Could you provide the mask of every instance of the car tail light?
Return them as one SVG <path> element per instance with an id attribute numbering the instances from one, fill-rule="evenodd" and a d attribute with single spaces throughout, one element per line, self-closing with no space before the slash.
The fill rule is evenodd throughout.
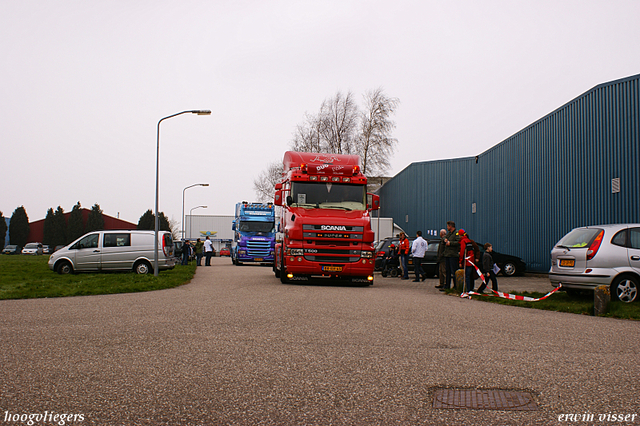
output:
<path id="1" fill-rule="evenodd" d="M 587 260 L 590 260 L 595 256 L 599 249 L 604 235 L 604 231 L 602 229 L 590 246 L 587 251 Z"/>

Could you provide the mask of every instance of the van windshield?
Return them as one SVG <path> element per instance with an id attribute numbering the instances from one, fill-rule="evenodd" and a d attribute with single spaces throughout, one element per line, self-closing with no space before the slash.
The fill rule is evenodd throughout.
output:
<path id="1" fill-rule="evenodd" d="M 557 246 L 567 248 L 585 248 L 589 246 L 593 240 L 602 230 L 597 228 L 582 228 L 578 229 L 575 229 L 561 239 Z"/>

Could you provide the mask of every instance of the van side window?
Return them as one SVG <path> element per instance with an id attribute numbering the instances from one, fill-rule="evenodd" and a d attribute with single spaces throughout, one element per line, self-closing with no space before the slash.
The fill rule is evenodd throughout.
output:
<path id="1" fill-rule="evenodd" d="M 130 246 L 130 233 L 123 234 L 105 233 L 104 236 L 103 247 L 115 247 Z"/>
<path id="2" fill-rule="evenodd" d="M 99 234 L 92 234 L 83 238 L 70 248 L 74 249 L 97 248 L 98 246 Z"/>
<path id="3" fill-rule="evenodd" d="M 631 229 L 630 230 L 630 242 L 629 246 L 634 249 L 640 249 L 640 228 L 633 228 Z"/>

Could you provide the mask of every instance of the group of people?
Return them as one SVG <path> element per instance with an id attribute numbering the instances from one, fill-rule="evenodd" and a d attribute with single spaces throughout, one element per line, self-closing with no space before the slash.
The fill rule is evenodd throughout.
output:
<path id="1" fill-rule="evenodd" d="M 462 296 L 466 296 L 474 290 L 474 275 L 482 274 L 485 278 L 477 291 L 479 293 L 483 293 L 486 287 L 486 281 L 491 279 L 493 291 L 497 291 L 498 287 L 492 252 L 492 246 L 489 242 L 484 245 L 484 252 L 481 259 L 479 247 L 463 229 L 457 230 L 454 221 L 448 221 L 446 230 L 440 230 L 440 241 L 438 249 L 437 261 L 439 270 L 440 284 L 435 287 L 443 291 L 451 288 L 451 282 L 459 268 L 465 270 L 465 284 Z M 383 268 L 390 264 L 395 264 L 398 258 L 401 271 L 401 279 L 409 279 L 408 261 L 410 254 L 413 258 L 415 277 L 414 282 L 424 281 L 426 277 L 422 264 L 428 245 L 427 241 L 422 238 L 422 231 L 417 231 L 415 239 L 411 245 L 404 231 L 399 234 L 400 240 L 397 247 L 392 243 L 384 260 Z"/>
<path id="2" fill-rule="evenodd" d="M 211 258 L 214 254 L 215 250 L 211 241 L 208 235 L 203 243 L 199 237 L 192 247 L 192 245 L 189 240 L 184 240 L 182 251 L 182 265 L 188 265 L 189 260 L 191 256 L 192 252 L 195 252 L 197 262 L 197 266 L 202 266 L 201 262 L 203 255 L 205 258 L 205 266 L 211 266 Z"/>

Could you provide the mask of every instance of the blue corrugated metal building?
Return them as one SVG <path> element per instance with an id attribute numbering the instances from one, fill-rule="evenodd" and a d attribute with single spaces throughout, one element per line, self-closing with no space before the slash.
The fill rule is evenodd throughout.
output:
<path id="1" fill-rule="evenodd" d="M 471 238 L 480 243 L 491 242 L 497 251 L 519 256 L 526 262 L 528 271 L 548 272 L 550 265 L 550 250 L 559 239 L 574 227 L 612 223 L 640 223 L 640 74 L 598 85 L 490 149 L 474 157 L 412 163 L 380 188 L 381 216 L 391 217 L 412 236 L 419 230 L 440 230 L 449 219 L 468 232 Z"/>

